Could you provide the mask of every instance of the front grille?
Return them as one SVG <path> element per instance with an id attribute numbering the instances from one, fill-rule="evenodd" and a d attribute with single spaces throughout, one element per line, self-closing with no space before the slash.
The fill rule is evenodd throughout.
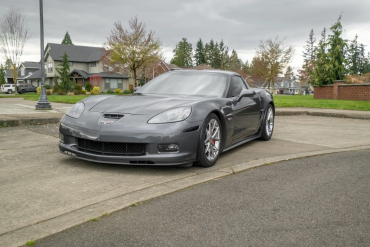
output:
<path id="1" fill-rule="evenodd" d="M 83 150 L 89 152 L 97 153 L 105 155 L 120 155 L 135 156 L 144 155 L 145 153 L 145 146 L 147 145 L 140 143 L 123 143 L 107 142 L 103 142 L 95 141 L 79 138 L 77 138 L 77 145 L 78 149 Z"/>
<path id="2" fill-rule="evenodd" d="M 104 118 L 113 119 L 119 119 L 123 117 L 125 115 L 119 114 L 104 114 Z"/>

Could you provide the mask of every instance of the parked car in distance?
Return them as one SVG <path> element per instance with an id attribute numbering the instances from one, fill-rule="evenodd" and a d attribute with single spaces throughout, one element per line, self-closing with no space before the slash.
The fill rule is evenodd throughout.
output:
<path id="1" fill-rule="evenodd" d="M 141 86 L 136 86 L 138 87 L 134 87 L 133 92 L 134 90 L 134 94 L 139 88 L 140 90 Z"/>
<path id="2" fill-rule="evenodd" d="M 17 91 L 20 95 L 21 94 L 32 92 L 37 92 L 37 87 L 36 87 L 31 84 L 21 84 L 17 85 Z"/>
<path id="3" fill-rule="evenodd" d="M 15 88 L 14 84 L 4 84 L 2 85 L 1 86 L 1 92 L 6 92 L 4 93 L 10 94 L 15 92 Z"/>

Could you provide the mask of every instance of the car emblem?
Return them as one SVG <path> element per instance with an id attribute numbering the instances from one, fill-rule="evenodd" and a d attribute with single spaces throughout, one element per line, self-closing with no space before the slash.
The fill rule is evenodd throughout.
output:
<path id="1" fill-rule="evenodd" d="M 106 124 L 110 124 L 114 122 L 115 121 L 101 121 L 101 123 Z"/>

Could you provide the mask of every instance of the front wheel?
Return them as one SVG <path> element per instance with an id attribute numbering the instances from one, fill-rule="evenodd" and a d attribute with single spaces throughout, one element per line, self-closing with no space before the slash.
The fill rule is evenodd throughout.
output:
<path id="1" fill-rule="evenodd" d="M 211 167 L 216 163 L 220 153 L 222 133 L 222 130 L 219 118 L 215 114 L 211 113 L 206 119 L 202 128 L 199 141 L 197 155 L 197 160 L 195 163 L 195 165 L 203 167 Z"/>
<path id="2" fill-rule="evenodd" d="M 12 90 L 10 88 L 7 93 L 10 94 L 12 93 Z"/>
<path id="3" fill-rule="evenodd" d="M 267 109 L 265 118 L 263 123 L 261 127 L 262 129 L 262 134 L 261 139 L 267 141 L 271 139 L 273 133 L 274 125 L 274 113 L 273 108 L 271 104 L 270 103 Z"/>
<path id="4" fill-rule="evenodd" d="M 25 94 L 25 90 L 21 90 L 20 94 L 21 92 L 21 94 Z"/>

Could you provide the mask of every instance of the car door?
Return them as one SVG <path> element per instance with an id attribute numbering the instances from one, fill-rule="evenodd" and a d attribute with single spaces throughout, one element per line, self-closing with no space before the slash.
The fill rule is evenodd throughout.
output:
<path id="1" fill-rule="evenodd" d="M 252 134 L 256 133 L 257 129 L 257 124 L 259 119 L 260 113 L 260 99 L 257 93 L 255 95 L 241 98 L 239 102 L 235 101 L 232 107 L 233 111 L 234 125 L 233 142 L 236 142 Z M 228 97 L 235 99 L 240 93 L 243 89 L 247 89 L 247 87 L 243 80 L 240 76 L 232 76 L 230 83 L 229 93 Z"/>

